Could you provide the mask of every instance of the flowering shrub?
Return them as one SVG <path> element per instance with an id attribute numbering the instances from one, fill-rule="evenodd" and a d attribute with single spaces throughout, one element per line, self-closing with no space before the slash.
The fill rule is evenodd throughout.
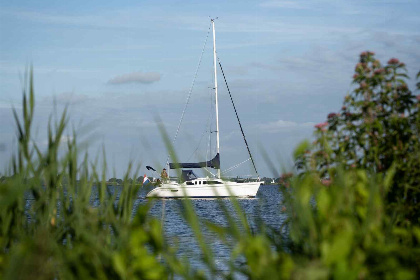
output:
<path id="1" fill-rule="evenodd" d="M 354 90 L 345 97 L 343 105 L 340 111 L 329 114 L 326 122 L 315 125 L 316 140 L 311 154 L 307 154 L 297 159 L 297 165 L 300 170 L 319 170 L 323 176 L 330 176 L 328 168 L 339 163 L 348 169 L 359 168 L 381 173 L 395 166 L 395 176 L 387 195 L 388 209 L 395 214 L 395 222 L 419 223 L 420 213 L 420 110 L 420 97 L 413 94 L 405 83 L 407 78 L 405 64 L 394 58 L 390 59 L 386 65 L 382 65 L 379 60 L 375 59 L 374 52 L 361 52 L 359 64 L 357 63 L 353 77 Z"/>
<path id="2" fill-rule="evenodd" d="M 318 278 L 367 279 L 365 278 L 414 279 L 419 275 L 420 260 L 418 256 L 420 252 L 420 134 L 420 95 L 414 95 L 409 89 L 406 83 L 407 78 L 405 64 L 392 57 L 384 67 L 374 56 L 374 53 L 368 51 L 361 54 L 353 76 L 354 90 L 345 97 L 341 110 L 327 114 L 327 121 L 315 125 L 315 142 L 304 141 L 296 149 L 294 155 L 298 176 L 288 177 L 289 188 L 282 187 L 284 199 L 284 207 L 287 211 L 289 219 L 287 225 L 294 264 L 293 277 L 305 279 Z M 416 77 L 420 78 L 420 71 Z M 416 89 L 420 89 L 419 82 Z"/>

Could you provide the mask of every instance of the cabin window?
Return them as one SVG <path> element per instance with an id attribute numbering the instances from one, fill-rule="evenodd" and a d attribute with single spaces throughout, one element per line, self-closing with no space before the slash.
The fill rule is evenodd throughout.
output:
<path id="1" fill-rule="evenodd" d="M 191 182 L 186 182 L 186 185 L 195 185 Z"/>

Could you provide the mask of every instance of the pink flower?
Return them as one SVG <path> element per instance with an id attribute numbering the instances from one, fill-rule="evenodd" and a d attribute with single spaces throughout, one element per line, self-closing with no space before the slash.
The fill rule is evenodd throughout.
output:
<path id="1" fill-rule="evenodd" d="M 359 55 L 362 57 L 369 55 L 368 54 L 368 52 L 364 51 L 366 52 L 363 52 Z"/>
<path id="2" fill-rule="evenodd" d="M 382 68 L 378 69 L 377 68 L 374 72 L 374 75 L 378 75 L 383 73 L 386 71 Z"/>
<path id="3" fill-rule="evenodd" d="M 365 83 L 364 81 L 360 83 L 360 87 L 362 88 L 366 88 L 367 86 L 366 81 Z"/>
<path id="4" fill-rule="evenodd" d="M 323 185 L 328 187 L 329 186 L 331 185 L 332 181 L 329 179 L 322 179 L 321 181 L 321 185 L 322 183 Z"/>
<path id="5" fill-rule="evenodd" d="M 358 74 L 354 74 L 353 77 L 353 79 L 356 79 L 360 76 Z"/>
<path id="6" fill-rule="evenodd" d="M 323 130 L 321 129 L 324 129 L 327 125 L 328 127 L 328 122 L 325 122 L 321 123 L 317 124 L 316 123 L 315 128 Z"/>
<path id="7" fill-rule="evenodd" d="M 395 65 L 399 63 L 399 60 L 395 58 L 391 58 L 388 62 L 388 64 L 390 64 Z"/>
<path id="8" fill-rule="evenodd" d="M 420 94 L 416 96 L 417 101 L 419 101 L 420 103 Z"/>
<path id="9" fill-rule="evenodd" d="M 370 51 L 367 51 L 368 55 L 372 56 L 376 54 L 375 53 Z"/>
<path id="10" fill-rule="evenodd" d="M 405 63 L 400 63 L 399 65 L 400 67 L 404 67 L 405 65 Z"/>
<path id="11" fill-rule="evenodd" d="M 327 117 L 328 119 L 333 118 L 339 116 L 335 113 L 329 113 Z"/>

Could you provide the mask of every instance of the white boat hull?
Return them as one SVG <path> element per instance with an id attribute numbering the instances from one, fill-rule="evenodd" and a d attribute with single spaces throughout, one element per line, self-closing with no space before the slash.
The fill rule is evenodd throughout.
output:
<path id="1" fill-rule="evenodd" d="M 248 182 L 244 183 L 230 182 L 224 182 L 224 184 L 210 185 L 187 185 L 184 183 L 180 184 L 172 182 L 168 183 L 165 183 L 149 192 L 146 197 L 149 198 L 155 197 L 160 198 L 181 198 L 185 197 L 194 198 L 226 197 L 255 197 L 262 182 Z"/>

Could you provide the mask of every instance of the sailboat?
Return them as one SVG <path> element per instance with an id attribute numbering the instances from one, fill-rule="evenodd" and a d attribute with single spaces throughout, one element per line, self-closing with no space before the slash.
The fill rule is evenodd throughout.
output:
<path id="1" fill-rule="evenodd" d="M 255 197 L 263 181 L 260 181 L 259 176 L 257 181 L 245 181 L 241 182 L 224 180 L 221 178 L 220 163 L 219 121 L 218 110 L 218 104 L 217 65 L 215 32 L 214 19 L 211 19 L 213 38 L 214 89 L 215 99 L 216 121 L 216 146 L 217 152 L 214 158 L 208 161 L 193 163 L 168 163 L 169 169 L 183 169 L 179 172 L 181 179 L 177 182 L 168 180 L 167 178 L 162 178 L 162 184 L 149 192 L 146 197 L 171 198 L 180 198 L 184 197 L 195 198 L 226 197 Z M 196 168 L 212 168 L 217 170 L 217 175 L 213 177 L 197 177 L 193 171 Z M 240 127 L 252 162 L 256 172 L 256 167 L 251 154 L 232 98 L 231 98 Z M 220 67 L 221 65 L 219 60 Z"/>

